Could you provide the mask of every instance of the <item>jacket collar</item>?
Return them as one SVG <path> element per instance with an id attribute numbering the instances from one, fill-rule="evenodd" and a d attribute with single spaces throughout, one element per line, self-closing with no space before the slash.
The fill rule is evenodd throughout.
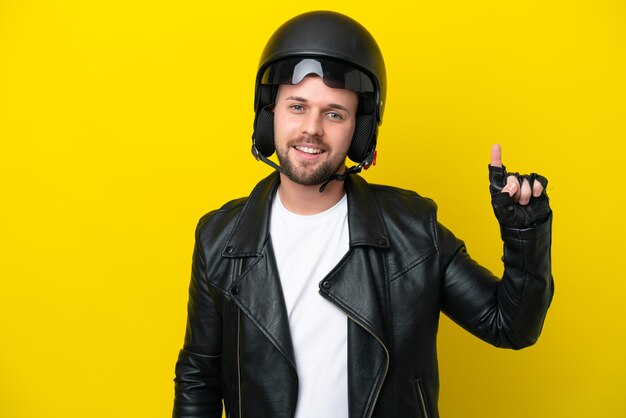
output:
<path id="1" fill-rule="evenodd" d="M 280 180 L 279 172 L 273 172 L 257 184 L 250 195 L 231 233 L 223 250 L 222 255 L 229 258 L 250 257 L 259 257 L 269 237 L 269 224 L 272 205 Z M 357 175 L 352 175 L 345 179 L 345 184 L 348 200 L 348 219 L 350 236 L 349 247 L 365 245 L 381 248 L 389 248 L 389 240 L 373 191 L 368 183 L 361 177 Z"/>

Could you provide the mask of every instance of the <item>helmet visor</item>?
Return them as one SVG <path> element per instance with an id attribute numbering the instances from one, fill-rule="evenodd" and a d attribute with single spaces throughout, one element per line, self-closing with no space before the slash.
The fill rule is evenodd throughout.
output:
<path id="1" fill-rule="evenodd" d="M 291 85 L 295 85 L 299 83 L 308 75 L 316 75 L 320 77 L 326 86 L 333 88 L 345 89 L 354 91 L 358 93 L 374 93 L 374 88 L 371 79 L 363 72 L 351 66 L 341 62 L 332 60 L 317 58 L 297 58 L 279 61 L 269 66 L 264 72 L 261 81 L 262 84 L 278 85 L 284 84 Z"/>

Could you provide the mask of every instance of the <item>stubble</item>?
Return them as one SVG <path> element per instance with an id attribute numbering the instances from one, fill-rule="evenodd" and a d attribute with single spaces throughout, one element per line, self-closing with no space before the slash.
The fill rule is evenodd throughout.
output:
<path id="1" fill-rule="evenodd" d="M 285 149 L 281 150 L 277 149 L 277 157 L 282 168 L 282 173 L 295 183 L 306 186 L 320 185 L 327 181 L 332 175 L 340 171 L 345 165 L 345 157 L 338 156 L 327 158 L 320 163 L 303 161 L 295 162 L 288 155 L 294 144 L 303 144 L 302 140 L 290 142 Z M 321 142 L 318 140 L 311 141 L 305 141 L 313 145 L 317 145 Z"/>

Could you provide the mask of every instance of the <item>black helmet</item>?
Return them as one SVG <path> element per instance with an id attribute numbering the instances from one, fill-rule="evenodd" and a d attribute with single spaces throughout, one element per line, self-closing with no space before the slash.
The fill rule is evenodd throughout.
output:
<path id="1" fill-rule="evenodd" d="M 296 16 L 278 28 L 268 42 L 262 54 L 257 73 L 255 91 L 255 118 L 253 138 L 253 154 L 258 158 L 269 157 L 275 152 L 272 108 L 279 84 L 298 84 L 307 74 L 317 74 L 330 87 L 344 88 L 356 91 L 359 95 L 359 107 L 354 135 L 347 155 L 351 160 L 365 166 L 369 165 L 374 157 L 378 125 L 382 123 L 386 89 L 385 67 L 381 51 L 373 37 L 361 24 L 343 14 L 327 11 L 315 11 Z"/>

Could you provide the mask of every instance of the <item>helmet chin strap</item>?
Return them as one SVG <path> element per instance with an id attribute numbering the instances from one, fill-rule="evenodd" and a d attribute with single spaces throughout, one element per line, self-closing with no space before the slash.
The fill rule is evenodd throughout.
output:
<path id="1" fill-rule="evenodd" d="M 329 183 L 334 180 L 340 181 L 344 181 L 350 174 L 356 174 L 362 171 L 362 169 L 368 169 L 372 164 L 375 165 L 376 161 L 376 157 L 377 153 L 375 149 L 372 150 L 360 164 L 353 166 L 347 169 L 341 174 L 334 174 L 327 180 L 323 183 L 319 189 L 320 193 L 324 192 Z"/>
<path id="2" fill-rule="evenodd" d="M 329 183 L 334 180 L 343 181 L 351 174 L 355 174 L 360 172 L 364 169 L 368 169 L 372 165 L 376 164 L 377 151 L 373 149 L 360 164 L 350 167 L 340 174 L 335 173 L 328 178 L 320 187 L 319 192 L 323 193 Z M 251 152 L 255 158 L 265 163 L 275 169 L 280 173 L 284 173 L 283 169 L 278 165 L 261 154 L 253 143 Z"/>

